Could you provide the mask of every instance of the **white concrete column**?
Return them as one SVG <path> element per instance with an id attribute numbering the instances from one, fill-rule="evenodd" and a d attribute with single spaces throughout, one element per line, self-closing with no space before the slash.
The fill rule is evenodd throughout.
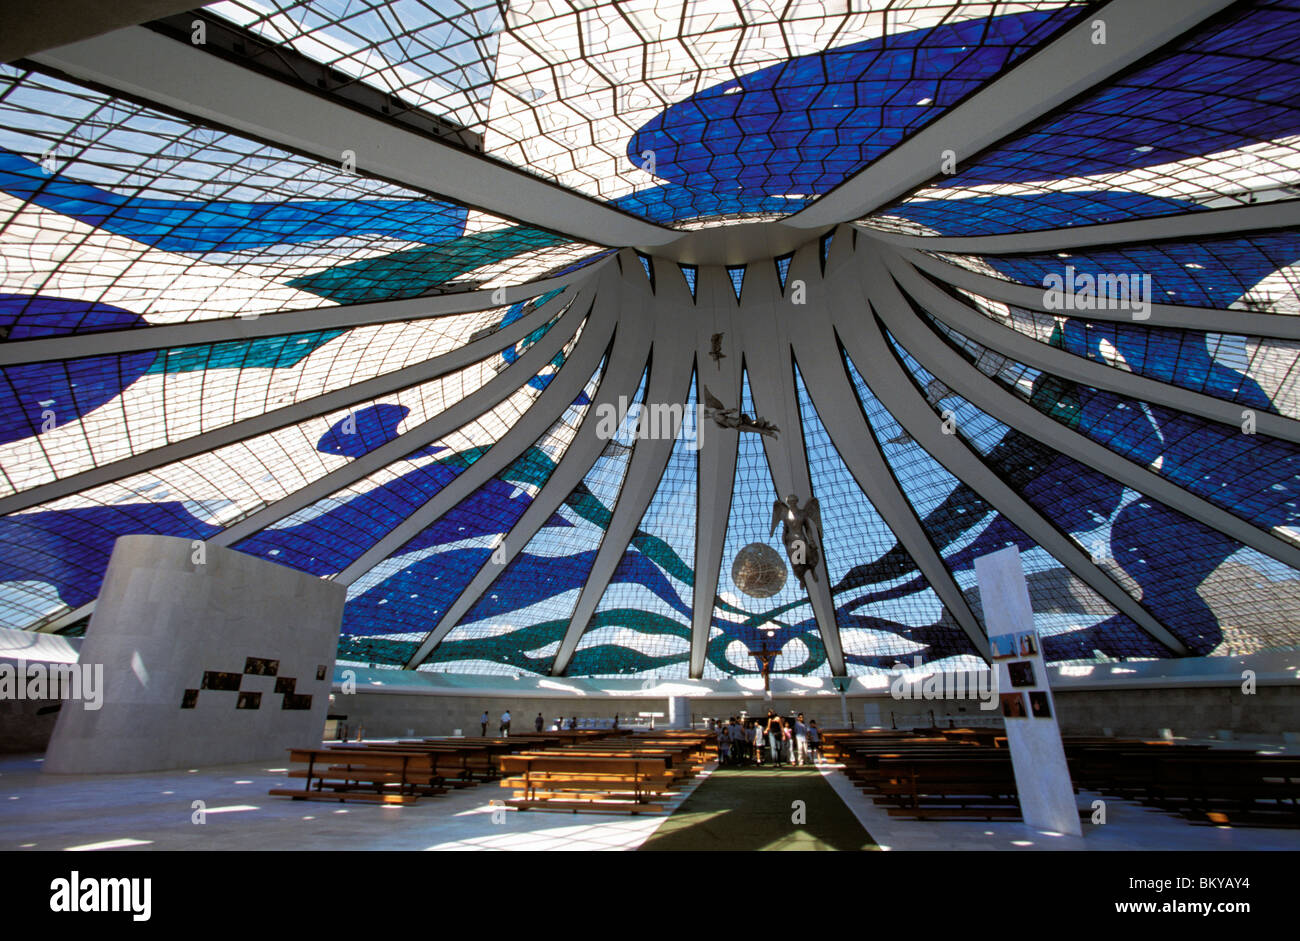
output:
<path id="1" fill-rule="evenodd" d="M 320 745 L 347 589 L 340 585 L 232 550 L 174 537 L 134 535 L 118 538 L 80 654 L 81 668 L 102 668 L 102 702 L 97 710 L 82 703 L 64 703 L 42 769 L 59 773 L 128 772 L 283 758 L 288 747 Z"/>
<path id="2" fill-rule="evenodd" d="M 689 729 L 691 718 L 691 702 L 688 696 L 670 696 L 668 700 L 668 728 L 675 729 Z"/>
<path id="3" fill-rule="evenodd" d="M 981 601 L 1000 695 L 1021 706 L 1003 711 L 1023 820 L 1036 829 L 1081 836 L 1081 826 L 1038 635 L 1035 630 L 1029 593 L 1018 550 L 1012 545 L 974 560 Z"/>

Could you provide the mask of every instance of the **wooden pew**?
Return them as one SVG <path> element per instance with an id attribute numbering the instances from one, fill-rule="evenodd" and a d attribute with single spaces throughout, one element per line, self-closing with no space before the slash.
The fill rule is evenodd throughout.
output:
<path id="1" fill-rule="evenodd" d="M 269 790 L 269 795 L 314 800 L 360 801 L 387 804 L 409 804 L 421 797 L 446 793 L 427 754 L 363 749 L 345 750 L 323 746 L 322 748 L 289 748 L 291 764 L 306 764 L 306 769 L 290 769 L 288 777 L 305 779 L 303 788 L 274 788 Z"/>
<path id="2" fill-rule="evenodd" d="M 571 755 L 549 750 L 544 752 L 512 754 L 500 757 L 502 775 L 501 786 L 519 789 L 504 804 L 523 810 L 531 809 L 641 813 L 662 813 L 665 807 L 651 800 L 671 790 L 674 780 L 666 757 L 623 757 Z"/>
<path id="3" fill-rule="evenodd" d="M 446 785 L 456 788 L 468 787 L 497 778 L 495 752 L 487 746 L 477 745 L 447 745 L 414 741 L 405 741 L 396 743 L 368 743 L 361 746 L 352 746 L 392 752 L 410 751 L 428 754 L 437 773 L 443 778 Z"/>
<path id="4" fill-rule="evenodd" d="M 1109 795 L 1132 799 L 1163 812 L 1173 813 L 1200 825 L 1300 828 L 1300 755 L 1264 755 L 1244 749 L 1222 749 L 1160 743 L 1130 742 L 1076 744 L 1066 747 L 1072 775 L 1085 786 Z"/>
<path id="5" fill-rule="evenodd" d="M 694 776 L 695 768 L 679 756 L 668 750 L 645 748 L 612 748 L 602 749 L 593 747 L 574 746 L 561 749 L 519 752 L 518 755 L 534 757 L 545 756 L 562 756 L 568 758 L 590 758 L 663 759 L 665 764 L 665 772 L 670 780 L 675 783 L 687 780 Z"/>
<path id="6" fill-rule="evenodd" d="M 887 805 L 890 816 L 924 819 L 1021 819 L 1013 768 L 1008 759 L 965 759 L 891 757 L 882 759 L 876 770 L 877 777 L 871 790 L 874 802 Z"/>

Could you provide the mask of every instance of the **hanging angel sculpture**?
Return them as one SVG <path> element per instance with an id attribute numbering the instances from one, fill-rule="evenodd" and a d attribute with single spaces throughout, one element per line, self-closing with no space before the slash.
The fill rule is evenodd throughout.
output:
<path id="1" fill-rule="evenodd" d="M 726 407 L 704 386 L 705 407 L 704 416 L 713 420 L 719 427 L 733 429 L 742 432 L 754 432 L 777 439 L 779 434 L 779 428 L 768 420 L 760 418 L 752 418 L 739 410 Z"/>
<path id="2" fill-rule="evenodd" d="M 711 350 L 708 355 L 714 360 L 716 366 L 720 371 L 720 360 L 728 355 L 723 353 L 721 346 L 724 333 L 714 333 L 711 337 Z"/>
<path id="3" fill-rule="evenodd" d="M 790 494 L 784 502 L 778 499 L 774 504 L 769 539 L 779 522 L 784 525 L 782 539 L 796 579 L 802 584 L 805 573 L 811 573 L 813 580 L 817 581 L 816 567 L 820 560 L 819 546 L 822 540 L 822 531 L 819 502 L 813 497 L 801 508 L 796 495 Z"/>

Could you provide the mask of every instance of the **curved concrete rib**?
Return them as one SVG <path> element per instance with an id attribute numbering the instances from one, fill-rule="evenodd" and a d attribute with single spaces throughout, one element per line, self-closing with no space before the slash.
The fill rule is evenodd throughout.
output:
<path id="1" fill-rule="evenodd" d="M 606 278 L 602 279 L 595 287 L 594 303 L 582 336 L 567 360 L 520 422 L 513 426 L 492 448 L 390 531 L 335 578 L 345 584 L 350 584 L 391 555 L 505 468 L 538 439 L 565 411 L 582 390 L 600 363 L 617 326 L 618 312 L 601 299 Z"/>
<path id="2" fill-rule="evenodd" d="M 0 366 L 207 344 L 336 329 L 437 318 L 509 306 L 588 279 L 610 259 L 604 259 L 593 266 L 567 275 L 504 288 L 504 303 L 493 302 L 494 290 L 472 291 L 423 298 L 344 305 L 260 315 L 256 318 L 230 317 L 177 324 L 160 325 L 56 337 L 10 340 L 0 344 Z"/>
<path id="3" fill-rule="evenodd" d="M 698 477 L 696 518 L 695 567 L 690 664 L 690 678 L 700 679 L 704 673 L 732 501 L 739 437 L 737 430 L 721 428 L 711 422 L 701 430 L 703 444 L 698 454 Z M 697 402 L 705 402 L 705 387 L 727 405 L 742 402 L 742 348 L 734 320 L 737 309 L 732 285 L 722 266 L 700 266 L 697 277 L 697 293 L 700 314 L 695 330 L 697 372 L 696 379 Z M 709 357 L 712 334 L 721 333 L 721 347 L 724 357 L 716 362 Z"/>
<path id="4" fill-rule="evenodd" d="M 779 442 L 765 436 L 761 438 L 776 491 L 773 501 L 795 493 L 803 503 L 814 496 L 805 448 L 791 356 L 791 339 L 799 331 L 803 317 L 793 301 L 793 291 L 782 297 L 775 267 L 769 264 L 750 264 L 745 276 L 740 309 L 737 316 L 756 414 L 774 422 L 781 429 Z M 823 544 L 814 582 L 811 572 L 803 583 L 821 634 L 833 676 L 846 675 Z M 789 268 L 787 284 L 804 281 L 809 306 L 826 303 L 827 283 L 822 280 L 819 245 L 815 241 L 797 250 Z M 832 240 L 832 248 L 843 248 L 848 236 Z"/>
<path id="5" fill-rule="evenodd" d="M 419 384 L 471 365 L 512 345 L 555 316 L 557 311 L 571 299 L 560 294 L 528 315 L 489 336 L 432 359 L 205 432 L 0 498 L 0 515 L 7 514 L 233 444 L 335 410 Z M 537 344 L 495 378 L 503 381 L 494 388 L 503 398 L 519 386 L 548 360 L 560 350 L 574 331 L 566 333 L 558 322 Z M 574 315 L 575 304 L 560 319 L 576 330 L 582 314 Z"/>
<path id="6" fill-rule="evenodd" d="M 944 384 L 1001 423 L 1023 431 L 1062 454 L 1084 464 L 1118 482 L 1165 504 L 1173 509 L 1294 568 L 1300 568 L 1300 549 L 1187 491 L 1170 480 L 1131 461 L 1046 416 L 984 374 L 949 347 L 907 307 L 893 282 L 877 291 L 875 296 L 896 294 L 899 302 L 880 304 L 881 319 L 900 344 L 934 375 L 943 377 Z"/>
<path id="7" fill-rule="evenodd" d="M 228 527 L 208 541 L 217 545 L 230 546 L 371 474 L 476 419 L 521 388 L 562 348 L 575 331 L 563 330 L 557 338 L 560 342 L 548 343 L 534 354 L 531 346 L 517 362 L 523 364 L 519 370 L 506 369 L 479 388 L 436 415 L 393 439 Z M 578 296 L 569 312 L 584 316 L 590 309 L 590 296 Z"/>
<path id="8" fill-rule="evenodd" d="M 1228 6 L 1232 0 L 1184 0 L 1175 6 L 1142 0 L 1111 0 L 901 143 L 801 211 L 783 219 L 787 224 L 812 228 L 860 218 L 902 196 L 939 174 L 944 150 L 953 150 L 959 169 L 979 153 L 1111 77 Z M 1092 23 L 1099 19 L 1106 23 L 1106 43 L 1094 45 Z"/>
<path id="9" fill-rule="evenodd" d="M 79 80 L 88 81 L 221 127 L 230 128 L 337 165 L 346 151 L 354 153 L 359 171 L 588 242 L 603 245 L 657 245 L 680 238 L 681 233 L 644 220 L 509 165 L 375 118 L 332 100 L 287 85 L 189 44 L 137 25 L 40 53 L 34 61 Z"/>
<path id="10" fill-rule="evenodd" d="M 1015 361 L 1079 383 L 1236 427 L 1243 421 L 1242 405 L 1172 385 L 1090 360 L 1042 342 L 996 322 L 943 291 L 896 256 L 882 252 L 885 263 L 902 289 L 937 319 L 972 340 Z M 1283 440 L 1300 442 L 1300 421 L 1258 410 L 1251 410 L 1256 412 L 1256 428 L 1260 433 Z"/>
<path id="11" fill-rule="evenodd" d="M 795 355 L 811 400 L 833 444 L 863 493 L 917 565 L 922 575 L 982 657 L 990 659 L 988 640 L 957 583 L 929 539 L 898 484 L 870 430 L 850 384 L 839 351 L 839 345 L 829 318 L 821 313 L 830 309 L 829 305 L 811 311 L 794 340 Z M 830 281 L 852 276 L 843 265 L 827 265 Z M 850 310 L 836 310 L 840 317 L 853 314 Z M 861 316 L 870 316 L 864 306 Z"/>
<path id="12" fill-rule="evenodd" d="M 1300 316 L 1260 313 L 1248 311 L 1152 303 L 1150 320 L 1138 322 L 1143 326 L 1192 330 L 1279 339 L 1300 340 Z M 949 285 L 967 290 L 986 299 L 1034 311 L 1059 314 L 1064 312 L 1046 310 L 1044 303 L 1044 288 L 1009 281 L 970 270 L 916 250 L 903 248 L 897 252 L 907 263 Z M 1098 321 L 1134 322 L 1131 312 L 1120 310 L 1070 311 L 1072 316 Z"/>
<path id="13" fill-rule="evenodd" d="M 1062 250 L 1145 243 L 1161 240 L 1186 240 L 1238 233 L 1300 227 L 1300 198 L 1217 209 L 1206 209 L 1168 215 L 1138 218 L 1112 223 L 1103 223 L 985 236 L 920 236 L 881 231 L 876 234 L 883 241 L 900 246 L 932 251 L 980 255 L 1053 252 Z"/>
<path id="14" fill-rule="evenodd" d="M 839 321 L 838 336 L 874 394 L 911 437 L 942 466 L 977 493 L 1121 613 L 1126 615 L 1156 640 L 1178 655 L 1191 654 L 1156 618 L 1089 558 L 1084 552 L 1001 479 L 957 436 L 944 434 L 940 422 L 892 352 L 871 310 L 906 306 L 880 260 L 861 250 L 863 280 L 882 287 L 870 295 L 875 303 L 870 306 L 862 285 L 844 278 L 833 301 L 837 308 L 868 311 L 860 318 Z M 914 318 L 909 309 L 902 312 Z"/>
<path id="15" fill-rule="evenodd" d="M 630 400 L 636 391 L 649 355 L 650 331 L 645 317 L 626 318 L 619 326 L 607 364 L 589 408 L 572 441 L 548 479 L 520 518 L 499 544 L 503 548 L 504 564 L 487 560 L 458 595 L 407 663 L 405 668 L 413 669 L 422 664 L 551 517 L 591 469 L 609 443 L 598 435 L 599 409 L 611 407 L 618 408 L 620 399 Z M 606 299 L 618 293 L 616 283 L 606 283 Z M 543 427 L 529 443 L 543 432 Z"/>
<path id="16" fill-rule="evenodd" d="M 551 675 L 564 674 L 647 508 L 653 499 L 671 457 L 676 437 L 639 438 L 635 443 L 610 522 L 579 596 L 565 634 L 552 665 Z M 681 338 L 692 334 L 694 313 L 689 293 L 682 278 L 661 278 L 657 282 L 652 309 L 643 309 L 640 315 L 651 318 L 655 333 L 650 355 L 649 379 L 645 401 L 647 409 L 680 404 L 684 413 L 694 359 L 683 354 Z M 645 427 L 654 428 L 659 424 L 643 411 L 641 419 Z"/>

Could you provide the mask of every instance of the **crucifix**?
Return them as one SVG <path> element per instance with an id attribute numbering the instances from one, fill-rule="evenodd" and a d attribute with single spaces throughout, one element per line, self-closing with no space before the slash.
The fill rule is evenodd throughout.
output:
<path id="1" fill-rule="evenodd" d="M 770 674 L 771 662 L 778 653 L 769 648 L 766 641 L 758 652 L 751 651 L 751 655 L 755 657 L 759 660 L 761 674 L 763 678 L 764 682 L 765 691 L 770 692 Z"/>

